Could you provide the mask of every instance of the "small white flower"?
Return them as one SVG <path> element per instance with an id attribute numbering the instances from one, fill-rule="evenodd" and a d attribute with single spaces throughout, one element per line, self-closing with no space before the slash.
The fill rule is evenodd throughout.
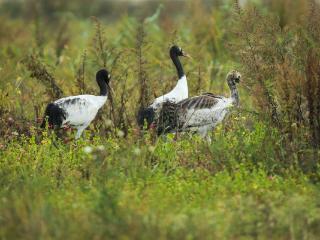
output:
<path id="1" fill-rule="evenodd" d="M 148 149 L 152 154 L 155 150 L 155 147 L 153 146 L 149 146 Z"/>
<path id="2" fill-rule="evenodd" d="M 85 148 L 83 149 L 85 153 L 89 154 L 92 153 L 93 149 L 93 148 L 89 146 L 85 146 L 87 147 L 83 147 Z"/>
<path id="3" fill-rule="evenodd" d="M 117 136 L 121 138 L 124 137 L 124 132 L 120 130 L 118 131 L 117 132 Z"/>
<path id="4" fill-rule="evenodd" d="M 112 121 L 109 119 L 108 118 L 105 122 L 105 124 L 107 127 L 111 127 L 112 125 Z"/>
<path id="5" fill-rule="evenodd" d="M 65 59 L 64 56 L 61 55 L 59 58 L 59 63 L 63 63 L 64 59 Z"/>
<path id="6" fill-rule="evenodd" d="M 135 148 L 133 151 L 134 154 L 136 155 L 140 155 L 141 151 L 139 148 Z"/>
<path id="7" fill-rule="evenodd" d="M 101 151 L 105 150 L 105 147 L 102 145 L 98 145 L 100 146 L 97 146 L 97 148 L 100 152 Z"/>

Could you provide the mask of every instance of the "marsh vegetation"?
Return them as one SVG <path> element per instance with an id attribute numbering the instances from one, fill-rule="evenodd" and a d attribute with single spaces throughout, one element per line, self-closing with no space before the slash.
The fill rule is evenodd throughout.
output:
<path id="1" fill-rule="evenodd" d="M 160 239 L 317 239 L 320 233 L 320 191 L 319 187 L 320 121 L 320 7 L 316 1 L 294 0 L 249 1 L 239 7 L 238 1 L 149 1 L 137 3 L 104 1 L 73 0 L 38 1 L 0 1 L 0 227 L 0 239 L 148 239 L 156 237 Z M 224 121 L 210 135 L 211 143 L 193 134 L 183 134 L 176 138 L 173 133 L 159 138 L 151 131 L 140 132 L 136 122 L 136 116 L 140 108 L 146 106 L 156 97 L 168 92 L 176 83 L 176 73 L 167 53 L 173 44 L 179 45 L 193 57 L 182 60 L 188 80 L 190 97 L 207 92 L 230 95 L 224 79 L 230 70 L 235 69 L 242 73 L 242 80 L 239 86 L 240 106 L 233 109 Z M 95 81 L 95 72 L 106 67 L 112 75 L 111 85 L 112 91 L 107 103 L 79 140 L 66 142 L 75 133 L 62 131 L 56 133 L 39 128 L 46 104 L 60 97 L 87 93 L 94 94 L 98 91 Z"/>

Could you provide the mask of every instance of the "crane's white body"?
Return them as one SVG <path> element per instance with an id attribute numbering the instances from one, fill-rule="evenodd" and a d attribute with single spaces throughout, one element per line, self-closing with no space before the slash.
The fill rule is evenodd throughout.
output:
<path id="1" fill-rule="evenodd" d="M 61 127 L 71 126 L 77 129 L 76 140 L 80 137 L 84 129 L 93 121 L 97 114 L 100 108 L 105 104 L 107 100 L 107 96 L 82 95 L 72 96 L 59 99 L 53 103 L 63 110 L 65 114 L 65 118 L 62 123 Z"/>
<path id="2" fill-rule="evenodd" d="M 168 101 L 176 103 L 185 99 L 188 98 L 188 88 L 187 79 L 185 75 L 178 80 L 178 81 L 175 87 L 168 93 L 155 99 L 153 103 L 149 106 L 156 110 L 159 106 L 160 107 L 163 102 Z"/>

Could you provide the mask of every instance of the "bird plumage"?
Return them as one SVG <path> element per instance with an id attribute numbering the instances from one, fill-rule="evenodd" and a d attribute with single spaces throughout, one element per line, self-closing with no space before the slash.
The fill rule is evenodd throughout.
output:
<path id="1" fill-rule="evenodd" d="M 155 109 L 159 107 L 163 102 L 168 101 L 174 102 L 178 102 L 184 99 L 188 98 L 188 90 L 187 79 L 185 75 L 178 80 L 178 81 L 175 87 L 168 93 L 155 99 L 151 105 L 149 106 Z"/>
<path id="2" fill-rule="evenodd" d="M 175 103 L 168 101 L 164 102 L 159 110 L 156 114 L 156 122 L 158 135 L 170 132 L 182 132 L 186 131 L 197 132 L 202 136 L 206 136 L 208 131 L 211 130 L 219 123 L 223 120 L 228 112 L 231 106 L 238 105 L 239 101 L 238 93 L 235 85 L 240 79 L 240 73 L 233 71 L 228 74 L 227 80 L 231 91 L 231 95 L 229 98 L 209 93 L 205 93 L 199 96 L 188 98 L 177 103 Z"/>
<path id="3" fill-rule="evenodd" d="M 45 118 L 41 126 L 45 128 L 46 120 L 47 119 L 49 125 L 53 127 L 60 127 L 58 128 L 69 126 L 77 129 L 76 140 L 80 137 L 83 131 L 92 121 L 96 116 L 100 108 L 104 105 L 107 100 L 108 88 L 109 88 L 108 84 L 110 79 L 110 74 L 106 70 L 102 69 L 103 70 L 98 71 L 96 76 L 97 82 L 100 88 L 100 96 L 90 95 L 85 95 L 71 96 L 59 99 L 53 102 L 48 104 L 45 113 Z"/>
<path id="4" fill-rule="evenodd" d="M 137 119 L 138 125 L 142 128 L 146 119 L 148 127 L 150 126 L 154 119 L 155 114 L 156 110 L 160 107 L 162 103 L 166 101 L 170 101 L 175 103 L 187 98 L 188 98 L 188 88 L 187 79 L 180 61 L 179 56 L 189 57 L 189 55 L 184 52 L 180 47 L 176 46 L 172 46 L 170 49 L 170 56 L 176 68 L 178 77 L 178 81 L 175 87 L 168 93 L 161 96 L 157 98 L 146 108 L 140 109 Z"/>

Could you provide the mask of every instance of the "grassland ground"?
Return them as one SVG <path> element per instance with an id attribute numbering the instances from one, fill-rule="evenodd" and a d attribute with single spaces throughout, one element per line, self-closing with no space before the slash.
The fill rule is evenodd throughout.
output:
<path id="1" fill-rule="evenodd" d="M 319 185 L 320 127 L 320 7 L 316 1 L 251 1 L 239 5 L 238 1 L 149 1 L 133 4 L 122 1 L 91 1 L 90 9 L 87 0 L 70 0 L 40 1 L 26 0 L 22 1 L 0 1 L 0 226 L 0 239 L 287 239 L 318 239 L 320 234 L 320 189 Z M 138 110 L 173 87 L 177 80 L 176 73 L 168 55 L 168 49 L 174 44 L 179 45 L 194 58 L 181 60 L 187 76 L 190 96 L 211 92 L 221 95 L 229 95 L 225 77 L 230 70 L 235 69 L 242 73 L 243 79 L 239 85 L 240 107 L 231 109 L 227 118 L 210 135 L 211 143 L 193 134 L 169 135 L 157 138 L 151 131 L 142 134 L 137 130 L 136 117 Z M 101 68 L 110 70 L 112 92 L 106 105 L 79 140 L 64 141 L 74 137 L 72 132 L 63 133 L 40 129 L 38 121 L 42 117 L 46 104 L 59 97 L 81 94 L 96 94 L 95 72 Z"/>

